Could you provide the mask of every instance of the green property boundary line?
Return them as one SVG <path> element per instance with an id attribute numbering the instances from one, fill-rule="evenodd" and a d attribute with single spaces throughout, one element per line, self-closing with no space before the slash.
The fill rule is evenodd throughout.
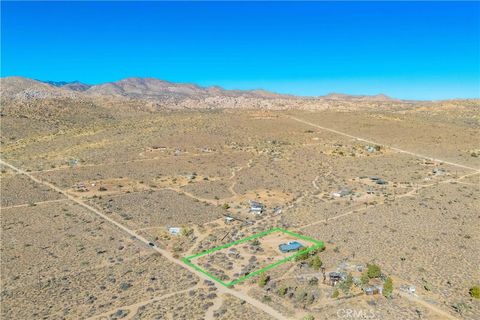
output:
<path id="1" fill-rule="evenodd" d="M 324 243 L 306 236 L 302 235 L 286 230 L 279 228 L 273 228 L 273 229 L 256 234 L 233 242 L 210 249 L 191 256 L 185 257 L 181 261 L 190 266 L 226 287 L 232 286 L 247 279 L 264 272 L 290 260 L 301 254 L 323 247 Z M 220 250 L 254 239 L 263 237 L 274 232 L 280 232 L 314 243 L 315 245 L 300 251 L 288 257 L 248 274 L 240 278 L 227 283 L 219 279 L 212 274 L 191 262 L 192 259 L 200 257 L 214 252 Z"/>

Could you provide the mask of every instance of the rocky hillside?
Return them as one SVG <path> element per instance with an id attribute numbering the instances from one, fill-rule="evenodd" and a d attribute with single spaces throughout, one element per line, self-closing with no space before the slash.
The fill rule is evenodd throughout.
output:
<path id="1" fill-rule="evenodd" d="M 374 101 L 398 101 L 381 94 L 373 96 L 356 96 L 341 94 L 331 94 L 322 97 L 308 98 L 274 93 L 264 90 L 226 90 L 218 86 L 202 87 L 194 84 L 182 83 L 175 83 L 153 78 L 128 78 L 115 82 L 111 82 L 94 85 L 85 84 L 78 81 L 70 82 L 41 81 L 20 77 L 7 77 L 1 79 L 1 94 L 7 99 L 72 97 L 112 97 L 151 100 L 169 100 L 196 99 L 217 98 L 221 97 L 230 98 L 261 99 L 310 100 L 329 100 L 344 101 L 351 100 Z"/>
<path id="2" fill-rule="evenodd" d="M 278 94 L 263 90 L 226 90 L 218 86 L 204 87 L 193 84 L 175 83 L 152 78 L 129 78 L 118 81 L 94 85 L 90 85 L 79 82 L 45 82 L 19 77 L 8 77 L 0 79 L 2 106 L 2 114 L 27 116 L 36 118 L 62 116 L 74 114 L 97 114 L 100 109 L 103 115 L 107 115 L 143 112 L 154 112 L 160 110 L 233 109 L 252 109 L 275 110 L 300 109 L 307 110 L 323 110 L 328 109 L 340 111 L 346 111 L 371 109 L 394 110 L 402 110 L 438 107 L 445 104 L 452 105 L 456 108 L 478 106 L 478 100 L 463 100 L 452 102 L 419 102 L 394 99 L 382 94 L 371 96 L 360 95 L 356 96 L 334 93 L 325 96 L 313 97 L 302 97 Z"/>

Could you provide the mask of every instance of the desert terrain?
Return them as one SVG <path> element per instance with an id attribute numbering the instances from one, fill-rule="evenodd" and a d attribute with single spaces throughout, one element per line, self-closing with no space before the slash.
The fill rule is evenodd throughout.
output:
<path id="1" fill-rule="evenodd" d="M 352 312 L 374 319 L 479 319 L 480 302 L 470 291 L 480 284 L 480 104 L 479 100 L 404 101 L 382 96 L 351 96 L 335 94 L 314 98 L 304 98 L 259 91 L 233 91 L 134 78 L 95 86 L 58 86 L 14 76 L 1 79 L 1 318 L 8 319 L 339 319 Z M 324 248 L 295 259 L 227 288 L 181 259 L 274 228 L 282 228 L 326 243 Z M 222 254 L 198 264 L 214 263 L 214 271 L 232 280 L 248 265 L 251 271 L 281 257 L 276 238 L 262 252 L 247 246 L 233 253 L 238 259 Z M 251 213 L 252 200 L 265 206 L 260 214 Z M 369 288 L 381 286 L 384 293 L 367 294 Z M 338 281 L 331 282 L 334 272 L 342 276 Z"/>

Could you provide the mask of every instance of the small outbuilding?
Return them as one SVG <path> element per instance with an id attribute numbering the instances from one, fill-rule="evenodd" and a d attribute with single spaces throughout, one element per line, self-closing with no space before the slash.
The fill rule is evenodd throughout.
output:
<path id="1" fill-rule="evenodd" d="M 262 203 L 254 201 L 250 201 L 250 212 L 258 215 L 263 213 L 265 207 Z"/>
<path id="2" fill-rule="evenodd" d="M 352 194 L 352 190 L 351 190 L 347 188 L 342 188 L 342 189 L 338 191 L 333 193 L 332 195 L 335 197 L 344 197 L 349 195 Z"/>
<path id="3" fill-rule="evenodd" d="M 168 230 L 170 234 L 175 235 L 179 235 L 181 232 L 181 228 L 179 227 L 169 227 Z"/>
<path id="4" fill-rule="evenodd" d="M 382 179 L 377 179 L 376 182 L 376 184 L 380 185 L 384 185 L 388 184 L 388 182 Z"/>
<path id="5" fill-rule="evenodd" d="M 336 283 L 342 281 L 346 279 L 346 277 L 345 273 L 341 272 L 333 271 L 328 274 L 329 278 L 330 285 L 335 286 Z"/>

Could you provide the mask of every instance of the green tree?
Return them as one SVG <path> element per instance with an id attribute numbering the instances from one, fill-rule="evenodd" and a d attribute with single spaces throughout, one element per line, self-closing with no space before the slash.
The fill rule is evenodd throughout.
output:
<path id="1" fill-rule="evenodd" d="M 345 281 L 342 282 L 340 286 L 344 294 L 348 294 L 350 291 L 353 284 L 353 277 L 350 272 L 346 277 Z"/>
<path id="2" fill-rule="evenodd" d="M 385 280 L 383 290 L 383 295 L 387 298 L 391 297 L 393 292 L 393 281 L 391 277 L 389 277 Z"/>
<path id="3" fill-rule="evenodd" d="M 474 286 L 470 288 L 469 291 L 470 296 L 477 299 L 480 299 L 480 286 Z"/>
<path id="4" fill-rule="evenodd" d="M 309 257 L 309 252 L 308 252 L 305 250 L 303 251 L 295 257 L 295 261 L 303 261 L 308 259 Z"/>
<path id="5" fill-rule="evenodd" d="M 381 276 L 381 270 L 379 266 L 374 264 L 367 264 L 367 272 L 368 276 L 370 279 L 375 278 L 377 278 Z"/>
<path id="6" fill-rule="evenodd" d="M 315 317 L 313 315 L 309 314 L 305 316 L 304 315 L 303 320 L 315 320 Z"/>
<path id="7" fill-rule="evenodd" d="M 314 258 L 310 260 L 309 265 L 311 267 L 315 270 L 319 270 L 323 263 L 320 258 L 319 256 L 315 256 Z"/>
<path id="8" fill-rule="evenodd" d="M 337 298 L 339 296 L 339 292 L 338 289 L 334 289 L 336 290 L 332 293 L 332 298 Z"/>
<path id="9" fill-rule="evenodd" d="M 181 235 L 184 236 L 191 236 L 189 235 L 193 234 L 193 229 L 189 228 L 185 226 L 183 226 L 181 230 Z"/>
<path id="10" fill-rule="evenodd" d="M 262 273 L 259 278 L 258 283 L 258 284 L 260 287 L 264 287 L 268 282 L 270 280 L 270 276 L 265 273 Z"/>
<path id="11" fill-rule="evenodd" d="M 364 285 L 368 284 L 370 279 L 367 272 L 366 271 L 362 273 L 360 280 L 362 284 L 363 285 Z"/>

